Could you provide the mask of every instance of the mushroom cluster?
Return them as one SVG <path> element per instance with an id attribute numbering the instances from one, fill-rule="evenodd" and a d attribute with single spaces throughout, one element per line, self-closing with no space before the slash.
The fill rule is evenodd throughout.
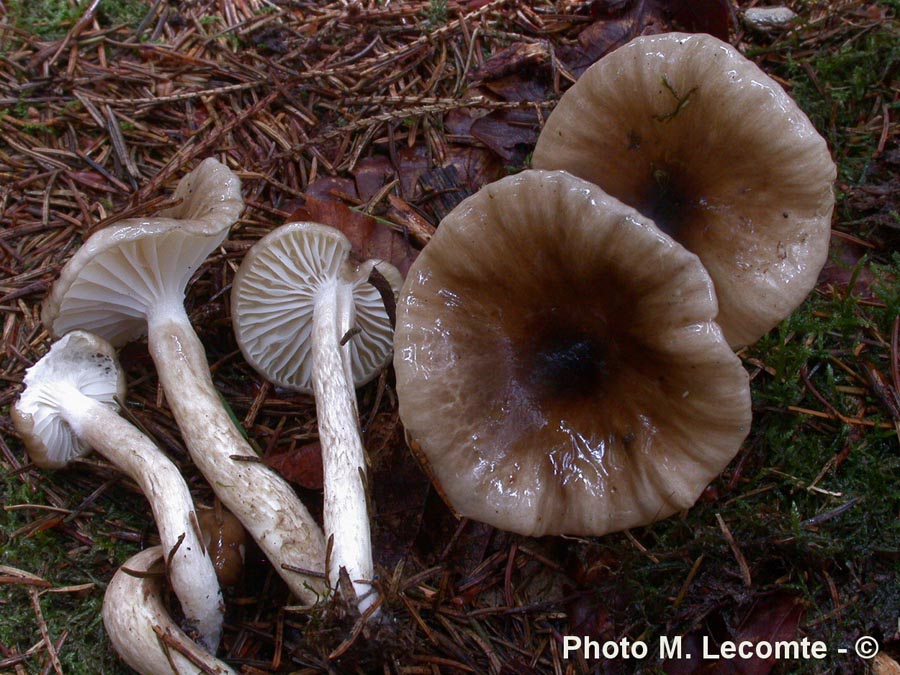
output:
<path id="1" fill-rule="evenodd" d="M 93 331 L 117 346 L 145 335 L 165 395 L 193 460 L 225 507 L 241 521 L 300 601 L 313 605 L 325 591 L 321 578 L 303 571 L 321 571 L 325 555 L 323 533 L 288 483 L 261 462 L 222 403 L 212 381 L 203 346 L 192 326 L 183 305 L 186 285 L 199 265 L 220 245 L 243 208 L 239 180 L 227 167 L 209 158 L 180 182 L 173 198 L 182 200 L 179 205 L 152 218 L 120 221 L 94 234 L 65 265 L 44 306 L 42 319 L 52 334 L 61 335 L 76 328 Z"/>
<path id="2" fill-rule="evenodd" d="M 449 213 L 410 270 L 399 301 L 394 361 L 401 417 L 416 451 L 454 511 L 522 534 L 599 534 L 652 522 L 688 506 L 735 455 L 750 427 L 749 379 L 732 349 L 754 341 L 788 315 L 810 293 L 827 254 L 835 168 L 824 140 L 781 87 L 728 44 L 708 35 L 671 33 L 635 39 L 594 64 L 562 98 L 539 136 L 531 170 L 487 186 Z"/>
<path id="3" fill-rule="evenodd" d="M 42 320 L 52 334 L 61 335 L 73 329 L 91 330 L 117 346 L 145 335 L 162 387 L 193 461 L 227 509 L 240 520 L 293 592 L 304 603 L 313 604 L 326 592 L 320 577 L 303 571 L 321 571 L 325 555 L 325 543 L 321 530 L 288 483 L 261 462 L 222 403 L 212 381 L 203 347 L 184 308 L 185 287 L 200 264 L 220 245 L 243 208 L 239 180 L 227 167 L 209 158 L 181 181 L 173 196 L 182 203 L 151 218 L 123 220 L 95 233 L 66 263 L 43 308 Z"/>
<path id="4" fill-rule="evenodd" d="M 730 46 L 710 36 L 673 33 L 636 39 L 600 60 L 564 95 L 540 134 L 532 169 L 487 185 L 448 214 L 403 281 L 395 268 L 381 261 L 352 262 L 349 242 L 340 232 L 316 223 L 290 223 L 271 232 L 249 250 L 234 280 L 231 300 L 235 334 L 247 362 L 276 385 L 315 395 L 325 477 L 324 533 L 287 482 L 260 461 L 216 392 L 202 345 L 183 306 L 186 286 L 205 259 L 220 246 L 243 209 L 239 179 L 223 164 L 208 158 L 177 185 L 175 206 L 149 218 L 122 220 L 90 237 L 67 263 L 43 306 L 42 321 L 57 343 L 26 373 L 24 390 L 11 416 L 36 465 L 56 468 L 94 448 L 139 484 L 151 504 L 163 545 L 137 554 L 111 581 L 104 604 L 103 619 L 119 654 L 140 673 L 234 672 L 214 657 L 222 630 L 223 604 L 216 571 L 224 584 L 241 573 L 244 534 L 219 507 L 198 517 L 183 478 L 152 441 L 116 414 L 125 390 L 114 349 L 145 335 L 166 398 L 194 462 L 217 496 L 259 545 L 296 598 L 308 605 L 339 589 L 350 593 L 365 618 L 378 612 L 367 497 L 367 462 L 360 434 L 355 388 L 376 376 L 393 358 L 401 416 L 412 448 L 423 459 L 438 488 L 456 513 L 525 535 L 597 535 L 654 522 L 690 505 L 738 452 L 752 422 L 748 376 L 733 349 L 750 343 L 785 318 L 810 292 L 827 253 L 835 168 L 823 139 L 782 88 Z M 161 574 L 167 575 L 181 604 L 189 636 L 176 625 L 161 601 Z M 399 294 L 396 334 L 372 275 Z"/>
<path id="5" fill-rule="evenodd" d="M 381 603 L 375 588 L 366 485 L 366 460 L 359 429 L 355 387 L 371 380 L 391 361 L 393 331 L 381 292 L 369 279 L 377 274 L 397 294 L 403 278 L 385 262 L 351 263 L 349 241 L 335 229 L 312 223 L 289 224 L 272 232 L 249 251 L 235 280 L 232 299 L 237 339 L 250 364 L 279 385 L 315 394 L 325 474 L 325 535 L 287 482 L 258 459 L 226 410 L 212 382 L 204 350 L 184 308 L 185 288 L 198 267 L 222 242 L 243 208 L 239 179 L 221 163 L 209 158 L 181 180 L 174 194 L 177 205 L 153 217 L 119 221 L 91 236 L 66 264 L 44 304 L 42 318 L 50 334 L 58 339 L 44 358 L 27 371 L 24 389 L 11 416 L 35 464 L 57 469 L 94 448 L 138 483 L 151 503 L 162 545 L 137 555 L 113 578 L 104 602 L 103 619 L 117 652 L 135 669 L 146 674 L 188 672 L 188 662 L 208 672 L 233 672 L 214 658 L 221 634 L 224 607 L 219 584 L 231 585 L 241 573 L 245 549 L 244 532 L 251 534 L 298 600 L 311 605 L 338 588 L 347 589 L 365 617 L 376 614 Z M 148 438 L 115 413 L 126 392 L 114 349 L 145 335 L 166 398 L 194 462 L 219 499 L 214 509 L 195 511 L 188 488 L 172 462 Z M 161 602 L 161 573 L 167 577 L 181 603 L 187 633 L 176 626 Z"/>
<path id="6" fill-rule="evenodd" d="M 58 468 L 93 447 L 138 483 L 150 501 L 163 545 L 158 552 L 133 564 L 142 568 L 160 558 L 181 605 L 193 644 L 185 634 L 172 628 L 172 645 L 187 641 L 186 658 L 212 672 L 232 672 L 213 658 L 221 635 L 224 606 L 216 572 L 228 583 L 243 563 L 242 529 L 247 529 L 301 603 L 314 604 L 327 593 L 324 575 L 326 553 L 323 533 L 287 481 L 261 462 L 231 418 L 213 384 L 203 347 L 184 309 L 185 287 L 204 259 L 221 244 L 244 207 L 238 177 L 215 159 L 207 159 L 182 179 L 174 193 L 175 206 L 149 218 L 121 220 L 91 236 L 66 264 L 45 302 L 41 316 L 50 335 L 59 338 L 47 355 L 26 373 L 25 388 L 11 416 L 36 465 Z M 145 335 L 162 386 L 192 458 L 224 506 L 244 525 L 241 529 L 228 524 L 220 506 L 214 513 L 211 532 L 204 533 L 186 485 L 175 467 L 147 437 L 115 414 L 124 394 L 124 382 L 115 357 L 115 348 Z M 170 632 L 160 604 L 149 585 L 126 581 L 127 575 L 111 585 L 103 616 L 114 644 L 126 660 L 141 673 L 186 672 L 166 655 L 145 654 L 147 639 L 157 643 L 157 627 Z"/>

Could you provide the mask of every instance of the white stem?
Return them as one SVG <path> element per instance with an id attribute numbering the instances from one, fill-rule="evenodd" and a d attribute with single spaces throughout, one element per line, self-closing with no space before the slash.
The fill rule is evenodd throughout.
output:
<path id="1" fill-rule="evenodd" d="M 148 317 L 148 344 L 166 397 L 193 460 L 225 507 L 237 517 L 255 540 L 296 597 L 303 603 L 313 604 L 328 592 L 323 579 L 289 569 L 284 565 L 321 574 L 324 568 L 325 541 L 321 530 L 289 484 L 276 473 L 261 462 L 226 410 L 213 384 L 202 344 L 191 325 L 180 303 L 167 313 Z M 234 456 L 248 459 L 235 461 Z"/>
<path id="2" fill-rule="evenodd" d="M 333 538 L 328 571 L 329 584 L 335 589 L 342 567 L 346 569 L 358 598 L 360 611 L 364 612 L 378 598 L 371 582 L 374 575 L 370 530 L 365 488 L 366 462 L 358 426 L 358 415 L 355 390 L 350 372 L 349 346 L 340 346 L 341 339 L 354 324 L 354 305 L 350 286 L 336 280 L 320 288 L 314 309 L 312 335 L 313 383 L 324 472 L 324 523 L 326 539 Z"/>
<path id="3" fill-rule="evenodd" d="M 198 632 L 198 641 L 212 653 L 218 648 L 223 622 L 224 606 L 214 566 L 201 541 L 192 499 L 186 484 L 178 469 L 152 441 L 136 428 L 105 405 L 83 394 L 75 386 L 60 394 L 59 398 L 63 403 L 61 413 L 75 434 L 136 482 L 150 504 L 167 560 L 168 575 L 188 623 Z"/>
<path id="4" fill-rule="evenodd" d="M 195 675 L 200 672 L 215 675 L 236 675 L 235 671 L 189 639 L 174 622 L 163 604 L 161 577 L 151 575 L 162 559 L 164 550 L 160 547 L 152 547 L 130 558 L 114 575 L 107 588 L 104 598 L 102 612 L 105 628 L 117 653 L 133 669 L 142 675 Z M 142 575 L 136 576 L 128 571 Z"/>

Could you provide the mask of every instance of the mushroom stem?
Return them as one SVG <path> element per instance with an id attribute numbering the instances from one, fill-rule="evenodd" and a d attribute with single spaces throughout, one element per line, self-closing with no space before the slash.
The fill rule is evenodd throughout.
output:
<path id="1" fill-rule="evenodd" d="M 329 584 L 335 589 L 343 567 L 353 584 L 361 613 L 365 611 L 378 599 L 372 585 L 374 570 L 366 493 L 366 461 L 359 431 L 357 403 L 351 370 L 348 344 L 341 345 L 342 339 L 355 324 L 355 308 L 351 285 L 341 280 L 332 280 L 321 288 L 314 307 L 312 330 L 312 382 L 316 405 L 319 434 L 323 457 L 324 485 L 324 524 L 326 541 L 333 538 L 327 571 Z"/>
<path id="2" fill-rule="evenodd" d="M 56 391 L 60 401 L 66 402 L 60 408 L 62 416 L 75 434 L 136 482 L 150 503 L 167 561 L 168 575 L 187 620 L 198 633 L 198 641 L 213 654 L 218 647 L 223 623 L 223 602 L 214 568 L 199 537 L 196 515 L 189 490 L 177 468 L 145 435 L 105 405 L 85 395 L 72 385 L 62 385 Z"/>
<path id="3" fill-rule="evenodd" d="M 107 633 L 117 653 L 129 666 L 142 675 L 193 675 L 200 672 L 216 675 L 236 675 L 234 670 L 190 640 L 173 621 L 162 601 L 161 576 L 153 573 L 163 559 L 163 549 L 157 546 L 145 550 L 132 557 L 114 575 L 108 586 L 104 597 L 102 614 Z"/>
<path id="4" fill-rule="evenodd" d="M 171 303 L 148 317 L 148 345 L 169 404 L 193 460 L 222 502 L 241 522 L 273 564 L 292 592 L 301 602 L 313 604 L 327 591 L 321 578 L 304 574 L 296 570 L 320 571 L 325 561 L 325 543 L 320 529 L 288 483 L 261 462 L 224 407 L 213 384 L 203 347 L 180 303 Z"/>
<path id="5" fill-rule="evenodd" d="M 125 381 L 112 346 L 100 337 L 81 331 L 72 331 L 56 342 L 42 358 L 27 370 L 23 381 L 25 388 L 9 414 L 35 464 L 47 468 L 62 468 L 72 460 L 95 449 L 137 482 L 150 504 L 167 559 L 170 578 L 192 632 L 213 653 L 219 645 L 224 609 L 214 566 L 204 546 L 188 487 L 175 466 L 154 443 L 136 428 L 118 415 L 119 399 L 125 396 Z"/>

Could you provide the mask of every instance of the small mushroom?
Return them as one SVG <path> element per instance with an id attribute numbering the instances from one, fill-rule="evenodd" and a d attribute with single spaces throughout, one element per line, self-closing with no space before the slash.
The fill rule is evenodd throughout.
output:
<path id="1" fill-rule="evenodd" d="M 199 535 L 193 503 L 187 486 L 178 469 L 150 439 L 117 414 L 118 400 L 124 398 L 125 382 L 113 349 L 105 340 L 81 331 L 73 331 L 53 345 L 48 353 L 27 371 L 24 379 L 25 389 L 11 411 L 11 418 L 34 463 L 45 468 L 59 468 L 95 449 L 137 483 L 150 503 L 168 563 L 169 576 L 188 623 L 198 635 L 199 642 L 214 654 L 221 635 L 224 607 L 214 568 Z"/>
<path id="2" fill-rule="evenodd" d="M 202 509 L 198 514 L 198 520 L 204 543 L 215 568 L 220 584 L 224 587 L 236 586 L 242 576 L 246 557 L 247 536 L 246 531 L 234 515 L 222 508 Z"/>
<path id="3" fill-rule="evenodd" d="M 351 245 L 341 232 L 315 222 L 289 223 L 270 232 L 251 248 L 236 275 L 232 290 L 232 316 L 237 340 L 246 359 L 258 372 L 276 384 L 315 395 L 324 474 L 324 525 L 326 539 L 333 539 L 327 572 L 330 585 L 335 589 L 342 567 L 349 574 L 363 612 L 378 599 L 371 585 L 374 573 L 366 492 L 366 459 L 360 435 L 355 387 L 371 380 L 389 362 L 392 348 L 392 330 L 381 294 L 368 280 L 375 266 L 397 292 L 401 279 L 398 271 L 387 263 L 371 261 L 358 265 L 349 262 Z"/>
<path id="4" fill-rule="evenodd" d="M 807 117 L 778 84 L 729 45 L 709 35 L 672 33 L 639 37 L 600 59 L 566 92 L 542 129 L 533 157 L 533 168 L 569 171 L 640 211 L 702 260 L 714 282 L 719 302 L 718 322 L 732 347 L 752 343 L 782 320 L 802 302 L 813 287 L 827 256 L 836 170 L 826 144 Z"/>
<path id="5" fill-rule="evenodd" d="M 563 172 L 525 171 L 484 187 L 448 214 L 409 271 L 398 304 L 394 360 L 401 417 L 415 450 L 423 456 L 441 492 L 458 514 L 525 535 L 564 534 L 595 535 L 646 524 L 690 506 L 736 453 L 749 430 L 751 415 L 748 376 L 714 321 L 717 309 L 712 283 L 699 260 L 645 218 L 591 184 Z"/>
<path id="6" fill-rule="evenodd" d="M 236 675 L 234 670 L 189 639 L 172 619 L 163 602 L 163 548 L 156 545 L 131 557 L 114 575 L 105 592 L 102 609 L 102 616 L 105 628 L 115 650 L 126 664 L 142 675 L 195 675 L 202 672 L 211 675 Z"/>
<path id="7" fill-rule="evenodd" d="M 743 20 L 746 26 L 760 33 L 769 33 L 784 29 L 793 23 L 797 18 L 797 14 L 793 12 L 789 7 L 750 7 L 744 10 L 743 15 Z"/>
<path id="8" fill-rule="evenodd" d="M 60 335 L 77 328 L 95 331 L 117 346 L 146 334 L 159 379 L 193 460 L 223 504 L 238 517 L 300 601 L 313 604 L 326 590 L 321 578 L 305 571 L 319 572 L 324 566 L 325 544 L 321 530 L 288 483 L 261 462 L 224 407 L 212 381 L 204 350 L 184 308 L 184 294 L 187 283 L 209 254 L 219 246 L 243 208 L 239 180 L 227 167 L 209 158 L 181 181 L 173 196 L 183 203 L 152 218 L 123 220 L 94 234 L 67 262 L 44 305 L 42 319 L 51 334 Z"/>

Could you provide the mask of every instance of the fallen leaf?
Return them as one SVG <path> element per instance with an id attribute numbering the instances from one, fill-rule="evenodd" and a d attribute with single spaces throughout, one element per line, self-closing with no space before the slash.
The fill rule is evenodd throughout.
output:
<path id="1" fill-rule="evenodd" d="M 785 593 L 776 593 L 759 599 L 750 610 L 744 620 L 739 626 L 734 638 L 735 642 L 748 641 L 754 644 L 762 642 L 770 644 L 781 641 L 791 641 L 796 639 L 799 623 L 804 611 L 801 598 Z M 774 657 L 766 659 L 755 657 L 744 660 L 738 660 L 734 662 L 738 667 L 737 672 L 743 675 L 767 675 L 777 662 Z"/>
<path id="2" fill-rule="evenodd" d="M 418 145 L 412 148 L 404 147 L 397 153 L 396 159 L 398 176 L 400 180 L 400 196 L 407 201 L 415 201 L 419 193 L 419 180 L 422 174 L 432 168 L 433 162 L 426 148 Z"/>
<path id="3" fill-rule="evenodd" d="M 578 46 L 559 50 L 557 54 L 569 71 L 578 76 L 592 63 L 617 47 L 640 35 L 651 34 L 674 30 L 708 33 L 724 40 L 728 39 L 729 31 L 735 20 L 734 14 L 728 0 L 606 0 L 593 3 L 591 14 L 602 18 L 589 26 L 579 35 Z"/>
<path id="4" fill-rule="evenodd" d="M 277 472 L 285 479 L 307 489 L 322 490 L 324 481 L 320 442 L 316 441 L 299 447 L 291 451 L 275 454 L 264 458 L 264 463 Z"/>
<path id="5" fill-rule="evenodd" d="M 322 199 L 307 193 L 305 206 L 303 210 L 307 219 L 333 227 L 341 231 L 350 241 L 354 253 L 360 260 L 377 259 L 384 260 L 394 265 L 404 277 L 418 252 L 404 239 L 401 234 L 369 215 L 349 207 L 342 202 L 334 199 Z"/>
<path id="6" fill-rule="evenodd" d="M 353 173 L 357 194 L 361 202 L 368 203 L 386 185 L 395 178 L 395 171 L 389 159 L 383 155 L 378 157 L 365 158 L 359 161 L 354 168 Z"/>
<path id="7" fill-rule="evenodd" d="M 755 644 L 764 642 L 770 645 L 780 641 L 792 641 L 797 639 L 798 626 L 803 612 L 802 601 L 796 596 L 785 593 L 774 593 L 760 598 L 751 606 L 741 622 L 723 637 L 699 631 L 688 634 L 683 639 L 683 657 L 679 659 L 672 658 L 663 663 L 663 671 L 669 675 L 768 675 L 777 663 L 774 657 L 764 659 L 754 655 L 749 658 L 706 660 L 699 658 L 703 653 L 702 646 L 704 637 L 710 646 L 710 653 L 718 650 L 724 639 L 736 643 L 747 641 Z M 707 619 L 707 623 L 715 623 L 719 617 L 713 616 Z M 715 634 L 722 633 L 718 629 Z"/>
<path id="8" fill-rule="evenodd" d="M 599 21 L 592 23 L 579 34 L 577 45 L 563 46 L 557 49 L 557 57 L 574 76 L 580 77 L 587 68 L 606 54 L 629 41 L 636 35 L 633 22 L 630 18 Z"/>
<path id="9" fill-rule="evenodd" d="M 331 176 L 325 176 L 317 179 L 308 185 L 305 191 L 307 197 L 313 197 L 321 200 L 358 199 L 355 182 L 350 178 Z"/>
<path id="10" fill-rule="evenodd" d="M 708 33 L 727 42 L 730 29 L 734 22 L 734 15 L 730 3 L 726 0 L 684 0 L 669 2 L 655 0 L 651 4 L 658 6 L 662 5 L 664 12 L 668 11 L 675 27 L 689 32 Z"/>
<path id="11" fill-rule="evenodd" d="M 455 185 L 459 192 L 457 196 L 457 203 L 470 194 L 476 192 L 489 183 L 499 180 L 506 172 L 501 161 L 492 153 L 482 148 L 455 146 L 448 151 L 445 164 L 442 168 L 447 171 L 452 167 L 455 173 Z"/>
<path id="12" fill-rule="evenodd" d="M 861 299 L 872 300 L 875 296 L 873 287 L 877 281 L 864 257 L 867 252 L 865 247 L 837 236 L 832 236 L 829 256 L 819 276 L 818 284 L 829 285 L 842 292 L 845 296 L 853 295 Z"/>
<path id="13" fill-rule="evenodd" d="M 495 111 L 475 121 L 471 128 L 471 134 L 503 159 L 506 164 L 516 167 L 523 166 L 526 158 L 536 143 L 539 131 L 539 122 L 534 111 L 512 109 Z"/>
<path id="14" fill-rule="evenodd" d="M 475 121 L 487 113 L 480 113 L 464 108 L 457 108 L 447 113 L 443 122 L 445 131 L 450 135 L 464 138 L 471 136 L 471 128 Z M 474 95 L 478 95 L 478 89 L 473 89 Z"/>

